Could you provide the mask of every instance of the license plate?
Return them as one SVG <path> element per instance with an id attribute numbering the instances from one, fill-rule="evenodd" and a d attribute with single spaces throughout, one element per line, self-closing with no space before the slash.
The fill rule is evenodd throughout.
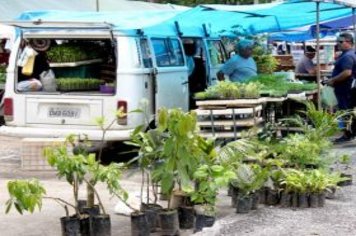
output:
<path id="1" fill-rule="evenodd" d="M 80 109 L 78 108 L 72 108 L 59 107 L 55 108 L 50 108 L 48 112 L 48 116 L 54 118 L 58 117 L 61 118 L 79 118 L 80 116 Z"/>

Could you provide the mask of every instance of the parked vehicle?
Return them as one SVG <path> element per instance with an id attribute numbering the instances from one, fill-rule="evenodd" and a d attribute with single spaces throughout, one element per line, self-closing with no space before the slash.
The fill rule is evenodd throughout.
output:
<path id="1" fill-rule="evenodd" d="M 183 48 L 182 38 L 177 35 L 146 35 L 137 30 L 134 34 L 113 30 L 112 25 L 101 23 L 83 24 L 43 22 L 38 25 L 27 21 L 25 25 L 15 24 L 20 32 L 11 52 L 7 74 L 6 89 L 2 103 L 6 124 L 0 128 L 0 134 L 23 137 L 65 137 L 69 134 L 86 134 L 91 141 L 101 141 L 103 130 L 95 122 L 96 117 L 106 117 L 105 127 L 110 126 L 105 133 L 105 141 L 120 141 L 129 139 L 131 131 L 138 125 L 143 123 L 143 114 L 129 112 L 138 109 L 143 98 L 148 101 L 150 118 L 153 123 L 156 112 L 162 107 L 170 108 L 179 107 L 186 111 L 189 109 L 189 96 L 196 91 L 191 89 L 199 78 L 203 85 L 199 89 L 204 89 L 216 80 L 216 71 L 226 59 L 226 54 L 219 38 L 191 37 L 198 44 L 195 56 L 195 72 L 189 78 L 186 57 Z M 128 115 L 117 119 L 116 112 L 119 108 Z"/>

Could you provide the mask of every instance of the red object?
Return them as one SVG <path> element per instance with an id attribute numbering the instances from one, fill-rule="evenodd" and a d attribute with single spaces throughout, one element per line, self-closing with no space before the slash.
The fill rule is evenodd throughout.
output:
<path id="1" fill-rule="evenodd" d="M 119 125 L 127 125 L 127 101 L 121 100 L 119 100 L 117 104 L 117 109 L 121 111 L 120 113 L 124 113 L 124 115 L 119 117 L 118 115 L 117 120 L 117 121 Z"/>
<path id="2" fill-rule="evenodd" d="M 12 121 L 13 119 L 13 99 L 11 98 L 5 98 L 4 101 L 4 119 L 7 121 Z"/>

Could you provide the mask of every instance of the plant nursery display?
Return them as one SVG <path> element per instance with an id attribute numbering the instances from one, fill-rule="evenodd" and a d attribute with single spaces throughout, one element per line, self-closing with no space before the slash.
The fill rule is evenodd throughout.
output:
<path id="1" fill-rule="evenodd" d="M 99 91 L 102 81 L 98 79 L 92 78 L 57 78 L 56 81 L 58 90 L 61 91 Z"/>

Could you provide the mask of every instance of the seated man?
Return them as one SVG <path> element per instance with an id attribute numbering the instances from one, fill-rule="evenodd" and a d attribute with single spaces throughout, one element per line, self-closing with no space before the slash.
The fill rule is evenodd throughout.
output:
<path id="1" fill-rule="evenodd" d="M 254 45 L 253 41 L 244 39 L 238 42 L 236 46 L 238 53 L 233 56 L 223 65 L 221 69 L 217 74 L 218 80 L 224 80 L 224 75 L 228 75 L 230 80 L 234 82 L 241 82 L 246 80 L 249 78 L 257 75 L 257 66 L 252 56 L 252 50 Z"/>
<path id="2" fill-rule="evenodd" d="M 304 55 L 297 64 L 295 72 L 296 72 L 296 74 L 315 75 L 316 73 L 316 67 L 313 62 L 313 58 L 315 57 L 316 53 L 315 49 L 310 46 L 307 46 L 305 50 Z"/>

